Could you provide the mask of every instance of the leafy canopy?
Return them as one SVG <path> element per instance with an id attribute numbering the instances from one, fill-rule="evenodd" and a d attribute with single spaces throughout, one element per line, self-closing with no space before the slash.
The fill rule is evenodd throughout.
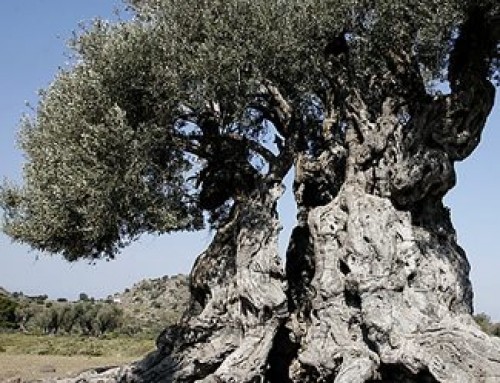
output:
<path id="1" fill-rule="evenodd" d="M 130 0 L 129 4 L 135 15 L 133 20 L 112 24 L 98 19 L 71 42 L 76 55 L 73 67 L 58 74 L 51 86 L 43 92 L 35 116 L 22 120 L 19 143 L 26 156 L 23 186 L 3 185 L 1 202 L 4 212 L 4 231 L 18 241 L 25 242 L 37 249 L 61 254 L 70 261 L 84 258 L 113 257 L 120 248 L 143 233 L 162 233 L 203 227 L 202 209 L 197 202 L 196 178 L 211 138 L 204 139 L 197 123 L 210 102 L 217 103 L 220 115 L 217 128 L 220 136 L 237 131 L 264 148 L 266 124 L 260 119 L 248 119 L 249 107 L 264 81 L 275 84 L 287 101 L 296 107 L 313 94 L 324 103 L 324 93 L 331 87 L 330 74 L 334 69 L 322 52 L 327 43 L 344 28 L 348 32 L 352 83 L 370 93 L 370 78 L 387 70 L 386 52 L 408 52 L 417 57 L 422 72 L 430 82 L 443 77 L 454 34 L 469 3 L 462 0 L 385 1 L 351 0 Z"/>

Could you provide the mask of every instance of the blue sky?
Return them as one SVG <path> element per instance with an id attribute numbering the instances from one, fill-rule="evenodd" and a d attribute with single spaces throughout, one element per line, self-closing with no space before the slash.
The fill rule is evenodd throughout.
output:
<path id="1" fill-rule="evenodd" d="M 59 68 L 68 61 L 65 43 L 80 21 L 88 21 L 97 16 L 115 20 L 114 8 L 123 6 L 116 0 L 0 0 L 0 177 L 20 181 L 23 154 L 17 150 L 15 143 L 18 122 L 21 115 L 29 111 L 24 102 L 36 105 L 37 90 L 47 86 Z M 100 261 L 93 265 L 83 262 L 69 264 L 59 257 L 33 252 L 27 247 L 12 243 L 9 238 L 0 233 L 0 285 L 11 291 L 22 291 L 28 294 L 48 293 L 52 298 L 63 297 L 76 299 L 81 291 L 93 296 L 102 297 L 125 288 L 142 279 L 189 272 L 194 259 L 210 242 L 211 233 L 204 232 L 164 236 L 146 236 L 123 251 L 115 261 Z M 479 147 L 469 159 L 458 165 L 458 185 L 448 196 L 445 202 L 451 207 L 453 220 L 458 233 L 459 242 L 467 252 L 472 268 L 471 275 L 474 287 L 476 312 L 483 311 L 500 321 L 500 200 L 499 196 L 500 182 L 500 100 L 497 96 L 497 104 L 489 120 Z M 280 208 L 285 228 L 282 237 L 282 249 L 293 225 L 295 212 L 289 188 Z"/>

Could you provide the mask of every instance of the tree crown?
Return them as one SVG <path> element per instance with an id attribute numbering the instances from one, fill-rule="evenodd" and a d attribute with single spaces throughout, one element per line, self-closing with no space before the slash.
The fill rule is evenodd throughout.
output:
<path id="1" fill-rule="evenodd" d="M 409 93 L 427 92 L 421 89 L 445 78 L 451 50 L 457 38 L 457 29 L 473 6 L 487 8 L 490 15 L 498 14 L 499 5 L 489 1 L 477 2 L 427 0 L 423 1 L 313 0 L 274 1 L 254 0 L 209 1 L 189 0 L 129 0 L 135 15 L 133 20 L 112 24 L 99 20 L 70 42 L 77 55 L 73 67 L 58 74 L 52 85 L 42 93 L 35 117 L 23 119 L 19 142 L 27 157 L 24 186 L 3 185 L 1 198 L 5 219 L 4 230 L 16 240 L 25 242 L 38 249 L 61 254 L 67 259 L 113 257 L 119 249 L 142 233 L 200 229 L 203 225 L 202 209 L 213 211 L 238 196 L 232 188 L 218 201 L 209 200 L 208 190 L 220 182 L 257 184 L 269 181 L 273 169 L 282 176 L 292 164 L 282 160 L 296 149 L 299 135 L 308 129 L 317 130 L 329 107 L 326 96 L 330 89 L 355 87 L 364 91 L 374 110 L 380 109 L 387 90 L 409 98 Z M 329 57 L 324 48 L 343 31 L 349 51 L 346 57 Z M 417 77 L 393 76 L 391 86 L 379 86 L 376 79 L 411 65 Z M 489 76 L 498 72 L 498 58 L 489 61 Z M 233 164 L 232 175 L 220 175 L 229 162 Z M 273 153 L 271 138 L 280 144 Z M 257 158 L 267 165 L 258 168 Z"/>

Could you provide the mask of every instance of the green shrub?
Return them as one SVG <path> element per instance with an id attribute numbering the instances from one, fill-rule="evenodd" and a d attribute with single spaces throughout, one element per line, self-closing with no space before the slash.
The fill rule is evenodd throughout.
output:
<path id="1" fill-rule="evenodd" d="M 474 316 L 474 319 L 481 329 L 481 330 L 490 335 L 500 337 L 500 323 L 498 323 L 492 322 L 491 317 L 484 313 L 481 313 Z"/>
<path id="2" fill-rule="evenodd" d="M 7 296 L 3 295 L 0 295 L 0 328 L 7 329 L 12 329 L 18 327 L 16 320 L 16 310 L 18 306 L 18 303 Z"/>

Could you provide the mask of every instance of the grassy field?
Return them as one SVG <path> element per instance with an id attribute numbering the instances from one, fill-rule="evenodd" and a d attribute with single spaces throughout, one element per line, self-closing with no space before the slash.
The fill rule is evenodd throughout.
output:
<path id="1" fill-rule="evenodd" d="M 116 357 L 63 356 L 47 355 L 25 355 L 21 354 L 13 355 L 2 353 L 0 356 L 0 382 L 7 382 L 12 381 L 16 382 L 30 381 L 47 378 L 73 376 L 85 370 L 98 367 L 123 365 L 138 358 Z"/>
<path id="2" fill-rule="evenodd" d="M 69 376 L 93 367 L 114 366 L 123 364 L 139 359 L 154 348 L 154 339 L 144 339 L 121 336 L 119 337 L 93 338 L 78 336 L 42 336 L 13 333 L 0 333 L 0 382 L 8 381 L 14 378 L 19 378 L 26 381 L 43 378 Z"/>

